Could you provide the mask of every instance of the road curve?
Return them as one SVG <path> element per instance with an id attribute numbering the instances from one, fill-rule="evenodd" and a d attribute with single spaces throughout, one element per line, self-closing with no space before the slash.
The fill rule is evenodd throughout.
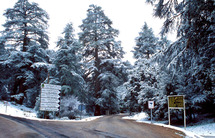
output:
<path id="1" fill-rule="evenodd" d="M 158 126 L 149 124 L 142 123 L 138 123 L 134 121 L 121 119 L 123 117 L 119 115 L 107 116 L 88 122 L 76 122 L 54 121 L 42 121 L 32 120 L 21 118 L 8 116 L 0 114 L 0 138 L 45 138 L 43 137 L 52 138 L 109 138 L 179 138 L 185 136 L 182 132 L 168 128 Z"/>

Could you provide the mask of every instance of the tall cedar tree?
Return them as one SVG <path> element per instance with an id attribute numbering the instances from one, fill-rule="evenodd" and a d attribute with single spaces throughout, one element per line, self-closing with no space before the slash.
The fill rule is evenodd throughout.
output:
<path id="1" fill-rule="evenodd" d="M 155 16 L 165 19 L 164 25 L 162 30 L 162 34 L 168 33 L 171 30 L 177 28 L 177 34 L 179 39 L 166 50 L 163 57 L 168 60 L 164 63 L 168 65 L 166 69 L 172 74 L 172 82 L 173 90 L 172 94 L 182 94 L 186 95 L 187 102 L 190 106 L 188 108 L 188 115 L 192 119 L 196 112 L 200 114 L 205 113 L 210 113 L 215 114 L 213 109 L 215 105 L 214 98 L 215 94 L 214 90 L 215 86 L 215 81 L 214 76 L 215 72 L 214 68 L 215 64 L 214 60 L 215 50 L 215 35 L 214 31 L 215 25 L 215 1 L 213 0 L 157 0 L 146 0 L 154 5 L 155 9 Z"/>
<path id="2" fill-rule="evenodd" d="M 191 48 L 192 49 L 196 52 L 198 53 L 201 47 L 204 47 L 208 40 L 204 38 L 213 34 L 214 21 L 215 7 L 214 0 L 180 0 L 182 1 L 176 0 L 145 0 L 155 5 L 155 16 L 166 19 L 165 20 L 162 32 L 162 34 L 168 33 L 171 30 L 176 28 L 173 27 L 177 27 L 177 31 L 178 37 L 182 37 L 186 38 L 186 44 L 187 48 Z"/>
<path id="3" fill-rule="evenodd" d="M 127 105 L 130 112 L 134 112 L 141 111 L 145 102 L 143 102 L 142 98 L 143 96 L 146 100 L 149 96 L 152 88 L 153 87 L 148 85 L 151 83 L 155 83 L 153 82 L 154 77 L 150 71 L 148 71 L 150 67 L 149 63 L 148 63 L 151 57 L 155 54 L 157 50 L 160 46 L 158 44 L 158 38 L 155 37 L 152 28 L 148 27 L 147 23 L 145 23 L 141 30 L 141 32 L 139 32 L 139 36 L 135 38 L 136 44 L 133 51 L 134 57 L 136 60 L 135 64 L 133 67 L 132 73 L 130 76 L 128 84 L 127 82 L 128 93 L 125 100 Z"/>
<path id="4" fill-rule="evenodd" d="M 0 67 L 1 71 L 0 80 L 0 100 L 8 100 L 9 96 L 8 98 L 7 87 L 4 85 L 9 81 L 8 77 L 9 79 L 11 72 L 12 74 L 12 68 L 11 68 L 5 64 L 5 61 L 7 61 L 9 54 L 9 52 L 5 49 L 4 45 L 4 41 L 1 39 L 1 35 L 0 38 Z"/>
<path id="5" fill-rule="evenodd" d="M 40 63 L 48 62 L 48 57 L 45 50 L 48 46 L 48 36 L 46 30 L 48 26 L 47 22 L 49 18 L 48 14 L 35 3 L 31 3 L 26 0 L 19 0 L 15 4 L 13 8 L 8 8 L 4 14 L 7 20 L 4 25 L 5 29 L 2 33 L 2 37 L 5 47 L 11 49 L 10 57 L 8 59 L 7 63 L 14 67 L 15 73 L 11 76 L 13 80 L 10 85 L 14 85 L 9 87 L 9 91 L 12 91 L 11 94 L 16 96 L 11 97 L 17 100 L 18 95 L 19 99 L 18 103 L 23 104 L 24 101 L 25 106 L 33 107 L 35 103 L 36 98 L 39 94 L 41 82 L 46 78 L 47 74 L 47 69 L 46 65 Z"/>
<path id="6" fill-rule="evenodd" d="M 75 39 L 74 31 L 72 23 L 68 23 L 65 28 L 62 34 L 64 35 L 62 39 L 61 37 L 57 43 L 57 45 L 60 49 L 57 52 L 56 58 L 54 61 L 55 66 L 57 70 L 55 77 L 59 78 L 60 83 L 63 87 L 62 91 L 63 95 L 73 94 L 78 97 L 80 101 L 83 101 L 83 98 L 82 100 L 84 94 L 80 92 L 83 92 L 84 84 L 84 80 L 82 77 L 81 62 L 80 64 L 81 57 L 80 50 L 80 46 L 79 42 Z"/>
<path id="7" fill-rule="evenodd" d="M 154 35 L 153 30 L 152 32 L 152 28 L 149 28 L 147 24 L 148 23 L 145 23 L 141 30 L 141 32 L 139 32 L 139 36 L 138 37 L 137 36 L 135 40 L 136 42 L 136 46 L 134 48 L 133 55 L 134 53 L 134 58 L 137 59 L 141 58 L 145 58 L 149 59 L 155 52 L 156 54 L 156 45 L 158 40 Z"/>
<path id="8" fill-rule="evenodd" d="M 25 52 L 30 48 L 28 47 L 32 45 L 36 45 L 36 44 L 45 49 L 48 48 L 48 41 L 49 39 L 46 30 L 48 26 L 47 23 L 49 18 L 48 14 L 35 3 L 29 3 L 28 0 L 18 0 L 18 2 L 13 6 L 15 7 L 7 9 L 4 15 L 7 19 L 5 25 L 4 23 L 5 30 L 3 31 L 4 37 L 6 43 L 6 47 L 18 48 L 22 50 L 21 51 Z"/>
<path id="9" fill-rule="evenodd" d="M 94 5 L 90 5 L 89 9 L 87 11 L 87 18 L 83 20 L 83 24 L 80 27 L 82 31 L 79 38 L 83 46 L 83 53 L 86 71 L 85 75 L 86 81 L 90 84 L 89 88 L 95 101 L 99 99 L 101 97 L 101 93 L 98 92 L 102 89 L 101 88 L 99 80 L 99 76 L 102 72 L 101 71 L 101 64 L 103 60 L 108 59 L 113 59 L 122 58 L 123 54 L 122 48 L 120 45 L 120 43 L 115 41 L 115 37 L 117 37 L 119 32 L 119 31 L 113 28 L 112 25 L 112 21 L 106 16 L 101 8 L 101 7 Z M 96 115 L 100 115 L 100 107 L 99 103 L 95 102 L 91 103 L 95 107 L 95 111 L 94 114 Z"/>

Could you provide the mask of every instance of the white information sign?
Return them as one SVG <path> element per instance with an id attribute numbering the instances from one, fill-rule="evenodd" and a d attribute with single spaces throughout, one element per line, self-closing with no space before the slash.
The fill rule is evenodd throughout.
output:
<path id="1" fill-rule="evenodd" d="M 59 95 L 61 88 L 61 86 L 59 85 L 47 84 L 43 84 L 42 87 L 41 91 L 41 95 L 40 110 L 43 111 L 56 111 L 60 110 L 58 109 L 60 105 L 59 104 L 59 100 L 60 96 Z"/>
<path id="2" fill-rule="evenodd" d="M 148 101 L 148 108 L 150 109 L 154 109 L 154 101 Z"/>
<path id="3" fill-rule="evenodd" d="M 44 84 L 44 88 L 47 89 L 57 90 L 61 90 L 61 86 L 59 85 L 48 84 Z"/>

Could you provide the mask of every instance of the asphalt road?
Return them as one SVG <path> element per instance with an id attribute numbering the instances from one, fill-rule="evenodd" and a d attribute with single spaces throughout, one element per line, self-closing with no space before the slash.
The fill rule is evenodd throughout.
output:
<path id="1" fill-rule="evenodd" d="M 168 128 L 142 123 L 138 123 L 134 121 L 121 119 L 123 117 L 119 115 L 107 116 L 88 122 L 77 122 L 55 121 L 46 121 L 30 120 L 22 118 L 8 116 L 0 114 L 0 137 L 3 138 L 42 138 L 46 137 L 51 138 L 91 138 L 177 138 L 185 136 L 182 132 Z"/>

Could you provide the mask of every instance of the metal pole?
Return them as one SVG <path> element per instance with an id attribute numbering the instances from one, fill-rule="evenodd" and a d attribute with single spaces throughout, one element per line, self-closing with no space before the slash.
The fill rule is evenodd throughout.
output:
<path id="1" fill-rule="evenodd" d="M 7 100 L 5 103 L 6 106 L 5 113 L 7 113 Z"/>
<path id="2" fill-rule="evenodd" d="M 49 84 L 49 71 L 48 73 L 48 77 L 47 84 Z"/>
<path id="3" fill-rule="evenodd" d="M 53 111 L 53 115 L 54 119 L 56 118 L 55 113 L 55 111 Z"/>
<path id="4" fill-rule="evenodd" d="M 168 114 L 169 124 L 170 126 L 170 115 L 169 102 L 169 96 L 168 99 Z"/>
<path id="5" fill-rule="evenodd" d="M 184 102 L 184 128 L 186 131 L 186 113 L 185 100 L 185 96 L 183 96 L 184 100 L 183 98 Z"/>
<path id="6" fill-rule="evenodd" d="M 61 111 L 60 113 L 61 109 L 61 104 L 62 94 L 60 89 L 60 96 L 59 103 L 60 101 L 59 108 L 59 118 L 61 118 Z"/>
<path id="7" fill-rule="evenodd" d="M 152 108 L 151 110 L 151 125 L 152 123 Z"/>
<path id="8" fill-rule="evenodd" d="M 171 121 L 170 116 L 170 109 L 168 107 L 168 114 L 169 122 L 169 126 L 171 124 L 170 121 Z"/>
<path id="9" fill-rule="evenodd" d="M 82 118 L 82 103 L 81 106 L 81 110 L 80 121 Z"/>

